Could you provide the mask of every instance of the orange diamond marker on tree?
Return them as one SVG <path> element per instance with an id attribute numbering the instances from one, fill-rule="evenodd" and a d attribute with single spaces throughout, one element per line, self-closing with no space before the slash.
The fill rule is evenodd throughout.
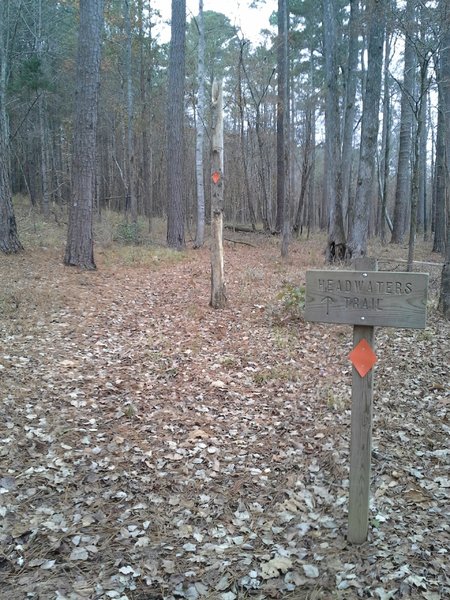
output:
<path id="1" fill-rule="evenodd" d="M 212 179 L 215 185 L 216 184 L 220 181 L 220 173 L 218 171 L 214 171 L 212 175 Z"/>
<path id="2" fill-rule="evenodd" d="M 367 374 L 373 367 L 377 361 L 377 357 L 373 351 L 369 343 L 363 338 L 355 347 L 348 356 L 349 359 L 361 377 L 365 377 Z"/>

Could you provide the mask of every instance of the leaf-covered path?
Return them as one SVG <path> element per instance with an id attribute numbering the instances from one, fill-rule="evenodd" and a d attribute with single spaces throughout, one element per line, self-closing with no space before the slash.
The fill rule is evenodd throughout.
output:
<path id="1" fill-rule="evenodd" d="M 0 426 L 0 599 L 186 599 L 285 598 L 307 599 L 408 598 L 443 600 L 450 597 L 449 559 L 450 519 L 449 327 L 432 308 L 425 331 L 382 329 L 377 332 L 371 516 L 369 542 L 357 547 L 346 542 L 351 372 L 347 356 L 352 344 L 350 327 L 316 325 L 293 320 L 282 305 L 291 299 L 292 286 L 303 285 L 306 267 L 324 267 L 313 241 L 293 244 L 289 265 L 280 262 L 276 245 L 257 241 L 255 247 L 229 244 L 225 255 L 229 308 L 218 312 L 209 308 L 209 256 L 206 249 L 180 255 L 148 254 L 145 263 L 119 264 L 101 255 L 98 272 L 88 273 L 62 267 L 59 255 L 44 250 L 1 259 L 0 274 L 4 283 L 0 298 L 0 371 L 2 411 Z"/>

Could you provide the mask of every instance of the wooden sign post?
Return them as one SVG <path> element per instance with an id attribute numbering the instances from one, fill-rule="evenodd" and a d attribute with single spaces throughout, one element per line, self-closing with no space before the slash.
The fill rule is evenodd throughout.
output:
<path id="1" fill-rule="evenodd" d="M 348 540 L 359 545 L 367 539 L 368 529 L 372 435 L 373 366 L 377 360 L 374 350 L 374 326 L 386 326 L 404 328 L 424 328 L 426 323 L 426 313 L 428 274 L 416 273 L 378 272 L 376 259 L 363 258 L 355 261 L 355 271 L 306 271 L 306 282 L 305 320 L 310 321 L 353 325 L 353 351 L 348 355 L 353 365 L 352 387 L 350 474 L 348 532 Z"/>

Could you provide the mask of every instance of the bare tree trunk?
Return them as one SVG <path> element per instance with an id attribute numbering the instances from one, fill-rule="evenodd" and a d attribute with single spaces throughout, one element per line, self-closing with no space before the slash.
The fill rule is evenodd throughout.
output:
<path id="1" fill-rule="evenodd" d="M 211 219 L 211 295 L 210 304 L 214 309 L 226 308 L 227 302 L 224 274 L 223 235 L 223 112 L 222 83 L 214 80 L 212 92 L 212 155 L 211 160 L 212 176 Z"/>
<path id="2" fill-rule="evenodd" d="M 443 38 L 441 41 L 441 74 L 440 85 L 442 89 L 442 103 L 443 117 L 445 124 L 445 163 L 447 206 L 447 229 L 445 263 L 442 273 L 439 306 L 440 309 L 446 318 L 450 319 L 450 204 L 449 200 L 450 196 L 450 7 L 448 1 L 441 0 L 440 5 L 442 12 L 442 24 Z"/>
<path id="3" fill-rule="evenodd" d="M 420 120 L 422 124 L 419 146 L 419 192 L 417 218 L 417 232 L 425 237 L 425 231 L 427 204 L 427 149 L 428 131 L 427 114 L 428 92 L 421 105 L 421 111 Z"/>
<path id="4" fill-rule="evenodd" d="M 264 141 L 261 134 L 260 109 L 257 105 L 255 121 L 255 129 L 259 154 L 258 170 L 262 189 L 262 216 L 264 229 L 267 231 L 273 232 L 274 228 L 273 226 L 272 207 L 267 190 L 267 185 L 265 171 Z"/>
<path id="5" fill-rule="evenodd" d="M 312 44 L 309 51 L 310 59 L 310 74 L 309 78 L 310 94 L 312 105 L 310 108 L 311 128 L 310 137 L 311 137 L 310 146 L 310 167 L 308 176 L 307 209 L 306 219 L 307 227 L 307 238 L 309 239 L 311 231 L 315 226 L 315 215 L 314 211 L 315 207 L 315 176 L 316 162 L 315 158 L 316 154 L 316 111 L 315 96 L 314 92 L 315 88 L 315 68 L 314 49 Z"/>
<path id="6" fill-rule="evenodd" d="M 183 171 L 184 121 L 184 90 L 185 68 L 185 37 L 186 15 L 186 0 L 172 0 L 171 41 L 170 40 L 167 127 L 168 144 L 167 165 L 167 200 L 168 204 L 167 215 L 167 243 L 169 247 L 179 250 L 185 249 L 185 204 Z"/>
<path id="7" fill-rule="evenodd" d="M 311 230 L 315 229 L 315 214 L 314 210 L 315 208 L 316 188 L 315 179 L 316 159 L 315 161 L 316 153 L 316 139 L 315 116 L 316 110 L 314 106 L 313 111 L 313 125 L 311 135 L 311 168 L 309 177 L 307 211 L 307 236 L 309 240 Z"/>
<path id="8" fill-rule="evenodd" d="M 428 67 L 431 56 L 428 52 L 421 57 L 420 68 L 419 95 L 413 112 L 416 120 L 416 129 L 414 137 L 413 154 L 413 163 L 411 189 L 411 207 L 410 228 L 408 250 L 408 271 L 413 271 L 413 265 L 418 219 L 418 208 L 420 204 L 420 195 L 421 177 L 425 179 L 426 173 L 426 167 L 421 175 L 420 168 L 423 163 L 423 158 L 421 155 L 421 149 L 423 152 L 423 132 L 426 127 L 426 104 L 428 88 Z"/>
<path id="9" fill-rule="evenodd" d="M 45 111 L 45 99 L 44 90 L 36 91 L 39 96 L 38 101 L 39 134 L 40 150 L 40 163 L 41 185 L 41 207 L 44 218 L 48 220 L 50 213 L 49 182 L 49 166 L 50 162 L 48 145 L 49 145 L 48 127 L 47 127 Z M 43 45 L 42 32 L 42 0 L 39 0 L 37 8 L 37 56 L 42 65 L 42 49 Z"/>
<path id="10" fill-rule="evenodd" d="M 7 28 L 8 24 L 7 18 L 8 10 L 7 2 L 3 1 L 0 4 L 0 251 L 6 254 L 16 253 L 23 249 L 18 237 L 12 199 L 10 171 L 10 164 L 9 153 L 10 155 L 8 121 L 6 109 L 6 91 L 8 66 L 7 62 L 9 53 L 9 36 Z"/>
<path id="11" fill-rule="evenodd" d="M 126 40 L 125 47 L 125 77 L 126 99 L 126 136 L 125 169 L 126 191 L 126 212 L 130 214 L 132 227 L 132 238 L 137 242 L 137 226 L 138 214 L 137 199 L 134 182 L 135 176 L 134 170 L 135 152 L 133 134 L 133 93 L 132 70 L 132 44 L 131 21 L 131 0 L 123 0 L 123 8 Z"/>
<path id="12" fill-rule="evenodd" d="M 245 102 L 241 74 L 243 67 L 243 54 L 246 41 L 241 39 L 240 44 L 240 50 L 238 74 L 238 102 L 240 122 L 240 133 L 239 131 L 241 155 L 243 168 L 244 182 L 250 216 L 250 220 L 253 232 L 256 230 L 256 224 L 257 220 L 250 185 L 247 152 L 245 142 L 246 137 L 244 123 L 245 115 L 244 108 Z"/>
<path id="13" fill-rule="evenodd" d="M 429 167 L 430 177 L 430 187 L 427 186 L 427 181 L 425 181 L 425 196 L 424 219 L 424 233 L 423 237 L 424 241 L 428 241 L 432 227 L 434 200 L 434 192 L 435 188 L 434 183 L 435 161 L 435 150 L 436 146 L 435 131 L 431 114 L 431 95 L 428 93 L 427 112 L 427 121 L 429 125 L 429 129 L 431 141 L 430 146 L 430 163 Z"/>
<path id="14" fill-rule="evenodd" d="M 366 255 L 367 246 L 371 196 L 373 192 L 373 182 L 375 170 L 375 159 L 377 151 L 377 141 L 379 121 L 379 106 L 381 91 L 381 81 L 385 23 L 385 0 L 370 0 L 368 4 L 369 33 L 368 46 L 368 60 L 365 95 L 363 101 L 360 155 L 355 202 L 351 221 L 347 249 L 347 259 L 355 259 Z"/>
<path id="15" fill-rule="evenodd" d="M 386 244 L 386 222 L 389 218 L 387 212 L 387 202 L 389 178 L 390 145 L 391 115 L 390 92 L 390 77 L 389 72 L 391 40 L 391 34 L 387 30 L 385 45 L 384 70 L 383 115 L 382 142 L 381 180 L 381 184 L 380 188 L 381 194 L 381 205 L 379 221 L 380 233 L 382 244 Z"/>
<path id="16" fill-rule="evenodd" d="M 289 107 L 288 92 L 288 13 L 286 0 L 278 0 L 278 50 L 277 54 L 278 70 L 277 128 L 277 230 L 282 232 L 281 256 L 286 258 L 288 254 L 290 231 L 290 205 L 287 190 L 288 163 L 287 128 Z"/>
<path id="17" fill-rule="evenodd" d="M 199 35 L 198 58 L 198 96 L 196 118 L 196 173 L 197 195 L 197 221 L 196 238 L 194 248 L 200 248 L 204 243 L 205 219 L 205 201 L 204 178 L 203 149 L 204 145 L 205 119 L 205 36 L 204 25 L 203 0 L 199 0 L 199 8 L 198 23 Z"/>
<path id="18" fill-rule="evenodd" d="M 44 219 L 48 219 L 50 215 L 49 176 L 49 163 L 50 163 L 48 147 L 49 142 L 48 137 L 48 132 L 45 121 L 44 94 L 41 92 L 38 103 L 39 126 L 40 138 L 40 163 L 41 181 L 42 203 L 42 210 Z"/>
<path id="19" fill-rule="evenodd" d="M 344 258 L 346 247 L 342 208 L 342 183 L 340 166 L 341 160 L 339 101 L 337 51 L 337 31 L 335 9 L 335 3 L 331 0 L 323 0 L 323 28 L 325 63 L 326 90 L 325 107 L 325 172 L 324 179 L 326 204 L 328 211 L 328 237 L 326 253 L 327 263 Z"/>
<path id="20" fill-rule="evenodd" d="M 346 69 L 346 81 L 345 104 L 342 146 L 342 210 L 345 232 L 348 219 L 348 208 L 349 204 L 353 141 L 353 135 L 355 112 L 355 103 L 357 83 L 357 71 L 359 48 L 358 38 L 360 29 L 359 24 L 359 0 L 350 0 L 350 15 L 348 27 L 348 53 Z"/>
<path id="21" fill-rule="evenodd" d="M 283 227 L 286 195 L 285 170 L 285 153 L 286 149 L 285 134 L 285 114 L 287 97 L 286 93 L 287 81 L 287 53 L 285 54 L 286 0 L 278 0 L 278 8 L 277 19 L 278 23 L 277 46 L 277 114 L 276 118 L 277 134 L 277 208 L 275 229 L 277 233 L 281 233 Z"/>
<path id="22" fill-rule="evenodd" d="M 434 213 L 434 223 L 433 252 L 444 254 L 446 242 L 446 232 L 445 228 L 446 218 L 446 173 L 445 150 L 445 104 L 441 70 L 440 64 L 437 69 L 438 91 L 438 109 L 436 139 L 436 151 L 434 181 L 435 190 Z"/>
<path id="23" fill-rule="evenodd" d="M 297 236 L 299 235 L 303 227 L 305 207 L 305 200 L 308 194 L 307 193 L 310 188 L 309 183 L 312 170 L 312 155 L 313 149 L 312 144 L 313 140 L 314 116 L 314 106 L 312 106 L 313 100 L 314 99 L 310 98 L 306 109 L 305 120 L 305 130 L 303 148 L 303 152 L 301 172 L 301 185 L 299 197 L 299 201 L 293 227 L 294 231 Z"/>
<path id="24" fill-rule="evenodd" d="M 149 126 L 147 83 L 151 84 L 151 66 L 146 65 L 145 57 L 151 54 L 149 46 L 144 48 L 145 32 L 148 31 L 148 35 L 151 42 L 151 19 L 149 18 L 146 27 L 144 27 L 144 13 L 151 14 L 151 2 L 148 2 L 148 8 L 144 10 L 144 5 L 143 0 L 139 0 L 138 4 L 140 49 L 139 62 L 140 60 L 140 117 L 141 139 L 141 174 L 140 181 L 141 199 L 144 210 L 144 214 L 147 216 L 149 233 L 152 232 L 152 208 L 153 203 L 152 190 L 152 167 L 151 130 Z M 146 72 L 147 67 L 150 70 Z"/>
<path id="25" fill-rule="evenodd" d="M 412 38 L 412 27 L 414 26 L 415 0 L 407 0 L 406 7 L 406 21 L 404 67 L 404 75 L 401 98 L 400 132 L 395 203 L 391 243 L 402 244 L 407 227 L 407 210 L 410 191 L 411 173 L 410 166 L 412 142 L 412 126 L 413 114 L 412 103 L 415 75 L 416 54 Z"/>
<path id="26" fill-rule="evenodd" d="M 95 188 L 95 175 L 97 112 L 101 42 L 101 32 L 103 21 L 103 0 L 80 0 L 80 17 L 77 65 L 73 153 L 72 176 L 72 190 L 67 241 L 64 261 L 66 265 L 77 266 L 87 269 L 95 269 L 93 246 L 93 212 Z"/>

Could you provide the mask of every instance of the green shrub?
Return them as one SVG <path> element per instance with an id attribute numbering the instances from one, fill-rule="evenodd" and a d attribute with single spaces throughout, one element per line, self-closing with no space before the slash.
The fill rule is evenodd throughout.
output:
<path id="1" fill-rule="evenodd" d="M 291 319 L 296 320 L 303 319 L 303 315 L 305 304 L 305 287 L 296 285 L 290 282 L 285 282 L 281 290 L 278 295 L 278 298 L 281 302 L 281 309 L 285 316 Z"/>

